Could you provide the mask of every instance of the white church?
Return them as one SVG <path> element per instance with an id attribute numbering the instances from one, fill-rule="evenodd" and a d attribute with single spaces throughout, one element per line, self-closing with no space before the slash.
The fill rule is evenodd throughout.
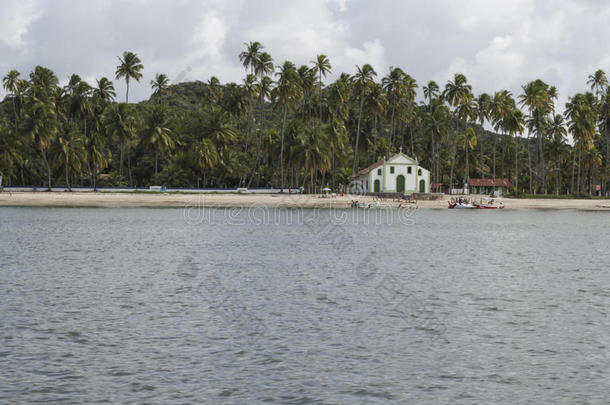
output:
<path id="1" fill-rule="evenodd" d="M 418 165 L 418 161 L 400 152 L 386 160 L 385 158 L 362 170 L 356 173 L 354 177 L 356 182 L 360 183 L 361 188 L 367 192 L 384 193 L 389 193 L 400 192 L 405 194 L 418 193 L 430 193 L 430 172 Z"/>

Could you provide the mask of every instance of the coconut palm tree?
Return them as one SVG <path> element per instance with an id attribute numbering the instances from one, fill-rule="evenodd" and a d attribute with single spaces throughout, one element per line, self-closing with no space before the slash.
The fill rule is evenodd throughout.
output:
<path id="1" fill-rule="evenodd" d="M 322 77 L 326 78 L 326 75 L 331 72 L 331 65 L 329 60 L 327 56 L 323 54 L 318 54 L 315 61 L 311 61 L 314 65 L 314 71 L 318 73 L 319 96 L 319 129 L 321 129 L 322 123 L 322 88 L 323 86 Z"/>
<path id="2" fill-rule="evenodd" d="M 76 126 L 70 124 L 66 124 L 64 130 L 60 132 L 57 138 L 56 149 L 55 153 L 57 165 L 64 168 L 66 186 L 70 192 L 71 191 L 71 187 L 69 179 L 69 173 L 73 170 L 77 172 L 80 172 L 86 161 L 86 152 L 83 141 Z"/>
<path id="3" fill-rule="evenodd" d="M 257 142 L 256 159 L 255 168 L 256 166 L 257 179 L 260 179 L 260 158 L 262 138 L 265 126 L 265 98 L 270 94 L 271 86 L 271 80 L 267 75 L 274 71 L 273 58 L 267 52 L 263 52 L 259 54 L 254 67 L 254 72 L 259 78 L 258 84 L 259 90 L 260 122 L 260 127 L 258 133 L 259 134 Z"/>
<path id="4" fill-rule="evenodd" d="M 246 45 L 246 50 L 239 54 L 239 58 L 243 65 L 246 70 L 250 69 L 250 73 L 254 74 L 256 66 L 260 65 L 259 64 L 259 59 L 262 52 L 263 46 L 260 42 L 256 41 L 243 44 Z"/>
<path id="5" fill-rule="evenodd" d="M 440 167 L 439 144 L 448 134 L 450 127 L 450 112 L 447 106 L 438 98 L 433 98 L 430 105 L 431 111 L 427 111 L 424 116 L 423 124 L 426 132 L 430 137 L 431 145 L 430 160 L 432 171 L 433 182 L 436 183 L 443 181 L 440 175 Z"/>
<path id="6" fill-rule="evenodd" d="M 428 105 L 430 106 L 433 98 L 439 97 L 441 95 L 439 86 L 438 85 L 435 81 L 429 81 L 427 85 L 423 87 L 424 99 L 428 99 Z"/>
<path id="7" fill-rule="evenodd" d="M 46 153 L 55 140 L 59 126 L 56 101 L 58 99 L 60 92 L 58 85 L 58 79 L 50 69 L 39 66 L 38 65 L 30 75 L 30 84 L 27 90 L 27 103 L 25 107 L 24 127 L 24 131 L 27 136 L 33 143 L 40 153 L 47 171 L 47 179 L 48 189 L 51 190 L 51 166 Z"/>
<path id="8" fill-rule="evenodd" d="M 113 101 L 116 96 L 116 93 L 112 81 L 111 81 L 105 77 L 96 80 L 97 87 L 93 89 L 93 95 L 104 102 L 108 102 Z"/>
<path id="9" fill-rule="evenodd" d="M 247 49 L 239 54 L 239 58 L 245 70 L 250 72 L 244 80 L 244 85 L 249 96 L 248 120 L 247 123 L 245 147 L 244 151 L 247 152 L 248 148 L 249 135 L 251 127 L 252 117 L 252 107 L 253 99 L 258 95 L 256 89 L 256 84 L 255 67 L 259 65 L 260 54 L 262 53 L 263 45 L 257 41 L 244 43 Z"/>
<path id="10" fill-rule="evenodd" d="M 391 116 L 389 140 L 389 146 L 390 148 L 394 137 L 394 126 L 396 107 L 398 102 L 406 91 L 404 79 L 406 75 L 401 68 L 391 66 L 388 75 L 382 78 L 382 89 L 386 92 L 391 108 Z M 390 152 L 388 149 L 388 156 Z"/>
<path id="11" fill-rule="evenodd" d="M 545 162 L 544 149 L 545 131 L 549 117 L 554 108 L 553 101 L 556 91 L 549 92 L 549 85 L 538 79 L 522 86 L 523 92 L 519 97 L 520 104 L 528 108 L 528 114 L 527 125 L 530 132 L 534 132 L 537 140 L 537 171 L 536 176 L 538 184 L 539 192 L 546 193 L 546 183 Z"/>
<path id="12" fill-rule="evenodd" d="M 218 154 L 215 146 L 211 139 L 203 138 L 193 144 L 192 149 L 193 160 L 196 166 L 200 171 L 203 178 L 203 186 L 205 186 L 206 171 L 213 169 L 218 162 Z M 198 178 L 198 188 L 200 179 Z"/>
<path id="13" fill-rule="evenodd" d="M 170 80 L 169 79 L 166 74 L 158 73 L 155 75 L 155 79 L 150 81 L 151 88 L 153 91 L 153 95 L 157 95 L 158 96 L 162 94 L 168 89 Z"/>
<path id="14" fill-rule="evenodd" d="M 168 108 L 163 105 L 154 105 L 147 110 L 145 114 L 144 125 L 144 137 L 143 142 L 149 149 L 154 151 L 155 161 L 155 171 L 154 175 L 155 183 L 157 183 L 158 165 L 158 154 L 169 150 L 173 150 L 175 146 L 175 142 L 173 138 L 173 133 L 170 128 L 170 113 Z"/>
<path id="15" fill-rule="evenodd" d="M 502 123 L 503 129 L 508 135 L 513 137 L 514 141 L 515 164 L 514 183 L 515 196 L 518 194 L 518 159 L 519 145 L 517 139 L 523 132 L 525 123 L 524 113 L 515 106 L 503 114 Z"/>
<path id="16" fill-rule="evenodd" d="M 199 135 L 202 137 L 210 139 L 214 142 L 218 150 L 223 146 L 233 144 L 237 142 L 238 135 L 235 129 L 230 122 L 230 117 L 224 111 L 216 110 L 212 113 L 207 115 L 200 130 Z"/>
<path id="17" fill-rule="evenodd" d="M 602 97 L 599 104 L 599 127 L 600 133 L 604 134 L 605 146 L 605 157 L 604 155 L 605 165 L 603 187 L 602 193 L 607 196 L 609 190 L 608 183 L 610 179 L 610 87 L 607 87 L 605 92 Z"/>
<path id="18" fill-rule="evenodd" d="M 512 110 L 516 108 L 515 102 L 510 91 L 506 90 L 500 90 L 502 91 L 495 92 L 490 101 L 489 110 L 490 108 L 490 117 L 495 131 L 505 134 L 506 132 L 505 123 L 505 119 Z M 492 157 L 493 162 L 492 165 L 492 177 L 496 179 L 496 166 L 497 144 L 498 139 L 497 135 L 494 139 Z"/>
<path id="19" fill-rule="evenodd" d="M 554 168 L 555 190 L 556 195 L 559 195 L 561 186 L 560 185 L 560 171 L 564 156 L 567 154 L 567 141 L 566 143 L 567 130 L 565 126 L 565 121 L 563 115 L 557 113 L 549 123 L 548 133 L 550 140 L 548 147 L 549 156 L 553 157 Z"/>
<path id="20" fill-rule="evenodd" d="M 468 85 L 466 76 L 460 73 L 455 73 L 453 81 L 448 81 L 445 87 L 443 94 L 444 99 L 452 106 L 454 107 L 454 114 L 458 120 L 462 120 L 474 119 L 476 112 L 476 107 L 473 101 L 472 87 L 469 83 Z M 453 188 L 453 178 L 456 154 L 457 152 L 457 137 L 454 135 L 454 143 L 452 151 L 452 156 L 449 185 Z M 456 129 L 459 128 L 459 121 Z"/>
<path id="21" fill-rule="evenodd" d="M 491 106 L 491 98 L 489 94 L 485 93 L 481 93 L 478 98 L 474 99 L 477 107 L 477 118 L 480 125 L 484 128 L 485 122 L 490 120 Z M 484 156 L 484 143 L 482 140 L 480 143 L 480 174 L 482 178 L 485 178 L 485 171 L 483 168 L 485 167 Z"/>
<path id="22" fill-rule="evenodd" d="M 139 58 L 135 53 L 129 51 L 125 51 L 122 56 L 123 57 L 118 57 L 120 63 L 117 67 L 115 74 L 116 79 L 124 78 L 126 83 L 126 95 L 125 102 L 128 103 L 129 88 L 130 80 L 133 79 L 138 82 L 142 76 L 141 72 L 144 67 Z"/>
<path id="23" fill-rule="evenodd" d="M 14 118 L 14 122 L 15 130 L 17 130 L 18 124 L 17 103 L 17 99 L 20 88 L 21 79 L 19 78 L 20 72 L 16 70 L 10 70 L 7 74 L 3 79 L 3 87 L 7 92 L 10 96 L 12 100 Z"/>
<path id="24" fill-rule="evenodd" d="M 108 136 L 114 137 L 120 145 L 119 174 L 118 182 L 121 186 L 123 175 L 123 169 L 125 148 L 131 144 L 135 138 L 136 124 L 136 119 L 133 107 L 125 103 L 111 104 L 104 113 L 102 120 L 103 125 Z"/>
<path id="25" fill-rule="evenodd" d="M 469 174 L 469 150 L 473 150 L 477 144 L 477 137 L 475 132 L 472 127 L 468 127 L 465 132 L 457 136 L 458 141 L 458 145 L 465 151 L 465 161 L 464 184 L 466 185 L 468 184 Z"/>
<path id="26" fill-rule="evenodd" d="M 287 113 L 288 109 L 292 107 L 298 103 L 302 97 L 302 90 L 299 84 L 299 77 L 295 64 L 289 61 L 285 61 L 283 65 L 279 67 L 276 75 L 278 78 L 277 86 L 275 90 L 278 105 L 282 110 L 282 122 L 281 135 L 280 158 L 281 188 L 284 189 L 285 185 L 284 158 L 284 139 Z"/>
<path id="27" fill-rule="evenodd" d="M 356 66 L 357 72 L 352 79 L 355 86 L 356 90 L 360 95 L 360 101 L 357 125 L 356 139 L 354 151 L 353 172 L 356 172 L 356 168 L 358 167 L 358 149 L 360 138 L 360 134 L 362 114 L 365 97 L 365 93 L 371 86 L 374 82 L 374 78 L 377 74 L 371 65 L 365 63 L 362 67 Z"/>
<path id="28" fill-rule="evenodd" d="M 600 98 L 603 94 L 608 86 L 608 80 L 605 73 L 602 69 L 598 69 L 594 74 L 588 76 L 587 84 L 589 85 L 592 91 L 594 91 L 597 97 Z"/>
<path id="29" fill-rule="evenodd" d="M 592 93 L 579 93 L 569 99 L 566 105 L 565 113 L 568 120 L 568 130 L 572 133 L 575 143 L 575 147 L 578 152 L 577 175 L 577 184 L 576 189 L 578 194 L 582 192 L 581 174 L 582 152 L 590 149 L 593 145 L 593 141 L 596 134 L 597 112 L 595 105 L 595 98 Z"/>

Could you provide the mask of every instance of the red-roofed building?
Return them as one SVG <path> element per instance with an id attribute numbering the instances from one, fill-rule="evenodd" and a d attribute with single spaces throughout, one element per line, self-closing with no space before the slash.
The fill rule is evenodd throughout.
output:
<path id="1" fill-rule="evenodd" d="M 471 194 L 493 194 L 497 196 L 501 196 L 504 192 L 513 187 L 509 179 L 505 178 L 489 179 L 483 179 L 469 178 L 468 182 Z"/>

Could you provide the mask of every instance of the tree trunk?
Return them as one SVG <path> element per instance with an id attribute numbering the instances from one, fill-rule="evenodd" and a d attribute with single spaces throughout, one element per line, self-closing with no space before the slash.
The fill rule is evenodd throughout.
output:
<path id="1" fill-rule="evenodd" d="M 455 138 L 453 147 L 452 152 L 452 160 L 450 170 L 450 176 L 449 187 L 451 188 L 453 185 L 453 179 L 455 163 L 457 152 L 457 134 L 454 133 L 454 138 Z"/>
<path id="2" fill-rule="evenodd" d="M 528 133 L 527 147 L 528 159 L 529 187 L 529 193 L 532 194 L 532 190 L 533 186 L 532 181 L 532 170 L 530 141 L 530 136 Z"/>
<path id="3" fill-rule="evenodd" d="M 283 157 L 284 144 L 285 126 L 287 111 L 286 105 L 284 105 L 283 108 L 283 118 L 282 123 L 281 138 L 280 161 L 281 184 L 282 193 L 285 186 L 284 160 Z"/>
<path id="4" fill-rule="evenodd" d="M 122 178 L 123 174 L 124 156 L 124 146 L 125 146 L 124 142 L 121 142 L 120 147 L 120 156 L 119 175 L 119 186 L 121 186 Z"/>
<path id="5" fill-rule="evenodd" d="M 574 184 L 575 176 L 576 156 L 576 142 L 574 146 L 572 149 L 572 170 L 571 179 L 570 190 L 570 194 L 574 195 Z"/>
<path id="6" fill-rule="evenodd" d="M 606 168 L 604 178 L 604 182 L 603 187 L 604 187 L 602 195 L 608 195 L 608 179 L 610 176 L 610 141 L 607 139 L 610 138 L 610 121 L 609 123 L 607 119 L 606 122 Z"/>
<path id="7" fill-rule="evenodd" d="M 45 149 L 41 149 L 41 153 L 43 158 L 43 160 L 47 169 L 48 191 L 51 191 L 51 171 L 49 163 L 47 158 Z"/>
<path id="8" fill-rule="evenodd" d="M 495 179 L 496 179 L 496 160 L 497 144 L 497 140 L 498 136 L 497 133 L 494 137 L 493 150 L 492 154 L 493 160 L 493 164 L 492 162 L 493 167 L 492 172 L 492 178 Z"/>
<path id="9" fill-rule="evenodd" d="M 69 163 L 66 159 L 65 164 L 65 176 L 66 184 L 68 191 L 71 191 L 71 189 L 69 181 L 69 176 L 68 172 L 69 168 Z"/>
<path id="10" fill-rule="evenodd" d="M 483 134 L 481 134 L 480 151 L 480 170 L 481 178 L 484 179 L 485 177 L 485 173 L 483 169 L 484 165 L 484 155 L 483 138 Z"/>
<path id="11" fill-rule="evenodd" d="M 466 140 L 466 156 L 465 154 L 466 162 L 464 184 L 466 184 L 468 183 L 469 175 L 469 143 L 467 138 Z"/>
<path id="12" fill-rule="evenodd" d="M 128 167 L 129 185 L 131 186 L 133 185 L 131 168 L 130 161 L 130 148 L 131 147 L 127 146 L 127 153 Z"/>
<path id="13" fill-rule="evenodd" d="M 321 132 L 322 118 L 322 72 L 320 68 L 319 71 L 319 128 Z"/>
<path id="14" fill-rule="evenodd" d="M 356 142 L 354 152 L 353 173 L 355 173 L 358 166 L 358 147 L 359 143 L 360 129 L 362 113 L 364 98 L 364 89 L 363 87 L 361 94 L 360 106 L 359 111 L 357 127 Z"/>
<path id="15" fill-rule="evenodd" d="M 578 158 L 577 177 L 577 192 L 580 194 L 582 192 L 581 185 L 581 170 L 582 152 L 582 148 L 579 147 L 578 150 Z"/>
<path id="16" fill-rule="evenodd" d="M 542 193 L 546 195 L 546 183 L 545 170 L 544 151 L 543 147 L 544 145 L 543 134 L 541 129 L 541 125 L 539 125 L 538 130 L 537 136 L 538 140 L 538 163 L 539 169 L 538 167 L 539 173 L 539 182 L 541 183 L 539 188 Z"/>
<path id="17" fill-rule="evenodd" d="M 158 173 L 158 153 L 159 152 L 155 151 L 155 185 L 158 185 L 157 175 Z"/>
<path id="18" fill-rule="evenodd" d="M 515 182 L 514 191 L 516 197 L 518 194 L 518 142 L 516 137 L 516 135 L 514 139 L 515 141 L 515 169 L 514 180 Z"/>
<path id="19" fill-rule="evenodd" d="M 394 123 L 395 111 L 396 101 L 394 100 L 392 108 L 391 121 L 390 135 L 390 139 L 388 145 L 388 158 L 389 158 L 392 145 L 394 137 Z"/>

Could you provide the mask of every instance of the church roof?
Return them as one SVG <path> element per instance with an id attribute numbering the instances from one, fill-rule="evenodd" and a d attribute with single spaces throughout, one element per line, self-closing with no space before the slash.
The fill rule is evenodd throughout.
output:
<path id="1" fill-rule="evenodd" d="M 402 156 L 409 160 L 413 161 L 414 163 L 418 162 L 414 159 L 400 152 L 396 154 L 391 157 L 386 162 L 385 158 L 380 160 L 365 168 L 357 172 L 353 177 L 357 177 L 368 173 L 377 168 L 385 163 L 390 163 L 395 159 Z"/>

